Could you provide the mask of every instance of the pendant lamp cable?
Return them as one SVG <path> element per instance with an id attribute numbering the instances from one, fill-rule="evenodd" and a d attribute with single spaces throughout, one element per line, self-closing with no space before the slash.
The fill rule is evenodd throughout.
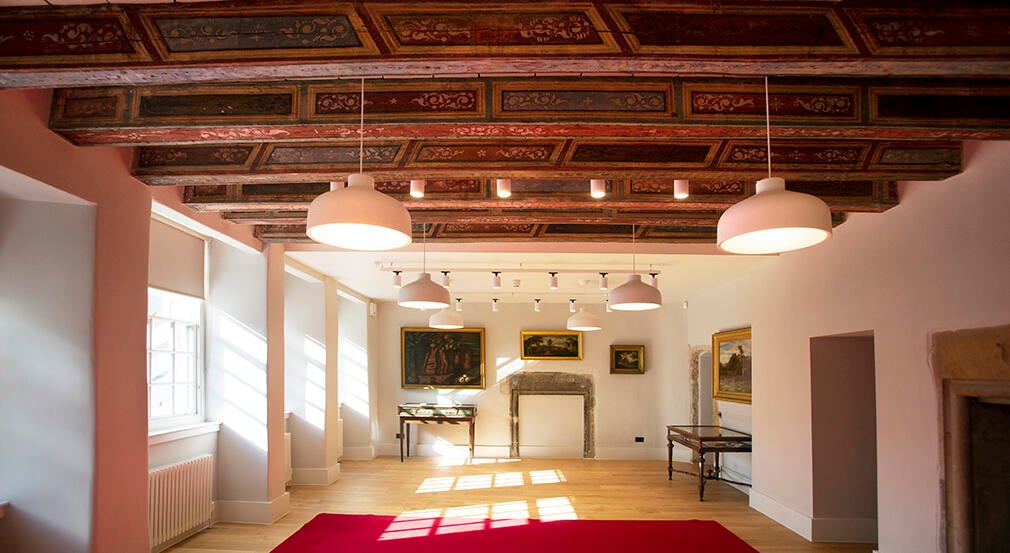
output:
<path id="1" fill-rule="evenodd" d="M 427 224 L 423 222 L 422 229 L 422 271 L 427 273 L 426 268 L 426 232 Z"/>
<path id="2" fill-rule="evenodd" d="M 633 261 L 633 269 L 632 274 L 637 274 L 636 265 L 636 247 L 635 242 L 636 234 L 635 223 L 632 226 L 632 243 L 633 249 L 632 247 Z"/>
<path id="3" fill-rule="evenodd" d="M 770 108 L 769 95 L 768 78 L 766 74 L 764 78 L 766 112 L 766 150 L 767 154 L 768 176 L 770 179 L 772 176 L 772 161 L 770 135 Z"/>
<path id="4" fill-rule="evenodd" d="M 365 80 L 363 76 L 361 79 L 360 94 L 360 110 L 359 133 L 359 173 L 363 173 L 363 148 L 364 126 L 364 113 L 365 109 L 364 92 Z"/>

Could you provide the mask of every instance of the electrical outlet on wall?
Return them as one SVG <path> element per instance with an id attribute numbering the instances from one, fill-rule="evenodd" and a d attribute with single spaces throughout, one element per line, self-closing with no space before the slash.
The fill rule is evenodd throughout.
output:
<path id="1" fill-rule="evenodd" d="M 400 433 L 396 433 L 395 435 L 395 439 L 401 439 L 401 435 Z"/>
<path id="2" fill-rule="evenodd" d="M 635 436 L 634 440 L 636 444 L 637 443 L 644 443 L 645 441 L 645 437 L 643 436 Z"/>

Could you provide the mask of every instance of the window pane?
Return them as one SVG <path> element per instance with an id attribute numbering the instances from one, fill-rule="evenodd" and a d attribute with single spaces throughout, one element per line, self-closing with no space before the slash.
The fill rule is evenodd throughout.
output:
<path id="1" fill-rule="evenodd" d="M 173 354 L 169 353 L 153 352 L 151 356 L 150 383 L 171 383 L 173 366 Z"/>
<path id="2" fill-rule="evenodd" d="M 196 326 L 179 322 L 175 326 L 175 347 L 176 351 L 193 352 L 196 350 Z"/>
<path id="3" fill-rule="evenodd" d="M 148 315 L 158 315 L 164 317 L 168 316 L 169 312 L 168 299 L 165 294 L 153 289 L 149 289 L 149 300 Z"/>
<path id="4" fill-rule="evenodd" d="M 195 396 L 194 398 L 195 389 L 193 386 L 185 385 L 178 385 L 174 386 L 175 398 L 174 414 L 179 415 L 192 414 L 196 412 L 195 405 Z"/>
<path id="5" fill-rule="evenodd" d="M 173 344 L 173 323 L 170 321 L 156 318 L 151 320 L 152 331 L 151 346 L 152 350 L 171 351 Z"/>
<path id="6" fill-rule="evenodd" d="M 172 407 L 172 385 L 152 385 L 151 387 L 150 402 L 151 400 L 150 409 L 151 417 L 169 416 L 173 414 Z"/>
<path id="7" fill-rule="evenodd" d="M 196 383 L 195 356 L 192 354 L 179 353 L 175 355 L 175 369 L 174 380 L 178 383 Z"/>

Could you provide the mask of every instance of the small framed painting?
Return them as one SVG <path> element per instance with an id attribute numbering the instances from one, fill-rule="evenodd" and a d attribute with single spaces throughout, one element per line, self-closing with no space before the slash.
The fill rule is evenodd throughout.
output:
<path id="1" fill-rule="evenodd" d="M 466 328 L 455 330 L 443 330 L 427 328 L 411 328 L 403 327 L 401 331 L 401 387 L 406 388 L 458 388 L 485 389 L 484 375 L 484 328 Z"/>
<path id="2" fill-rule="evenodd" d="M 582 360 L 582 331 L 521 331 L 521 359 L 528 360 Z"/>
<path id="3" fill-rule="evenodd" d="M 715 333 L 712 338 L 713 390 L 713 399 L 751 404 L 751 328 Z"/>
<path id="4" fill-rule="evenodd" d="M 610 345 L 610 374 L 641 374 L 645 372 L 644 353 L 644 345 Z"/>

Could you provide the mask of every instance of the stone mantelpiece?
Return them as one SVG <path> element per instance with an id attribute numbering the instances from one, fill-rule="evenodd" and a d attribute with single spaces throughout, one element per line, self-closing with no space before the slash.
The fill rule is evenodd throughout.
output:
<path id="1" fill-rule="evenodd" d="M 557 372 L 519 372 L 508 377 L 503 383 L 510 395 L 509 409 L 510 431 L 510 457 L 519 458 L 519 399 L 521 395 L 583 395 L 584 447 L 584 458 L 595 458 L 595 426 L 594 421 L 595 399 L 595 389 L 591 375 Z"/>

